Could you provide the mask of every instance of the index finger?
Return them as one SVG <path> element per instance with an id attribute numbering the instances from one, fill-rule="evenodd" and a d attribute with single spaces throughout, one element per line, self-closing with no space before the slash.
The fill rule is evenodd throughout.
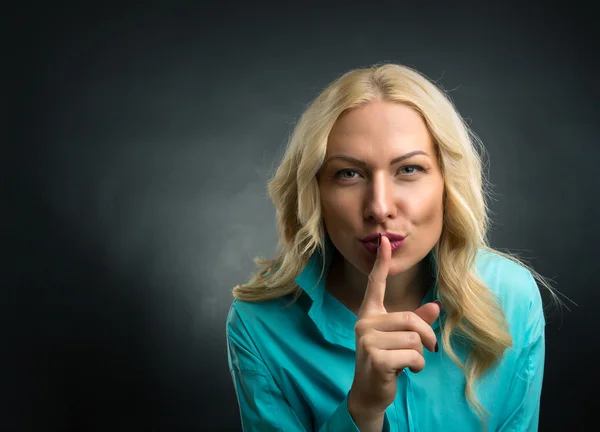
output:
<path id="1" fill-rule="evenodd" d="M 382 313 L 387 313 L 384 306 L 384 302 L 386 287 L 386 282 L 391 262 L 391 246 L 388 238 L 380 234 L 380 246 L 379 246 L 376 260 L 368 278 L 368 282 L 363 300 L 358 313 L 358 319 L 373 312 Z"/>

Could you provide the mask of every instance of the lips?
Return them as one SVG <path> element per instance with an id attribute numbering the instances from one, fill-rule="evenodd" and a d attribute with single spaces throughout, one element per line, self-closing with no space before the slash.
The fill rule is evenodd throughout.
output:
<path id="1" fill-rule="evenodd" d="M 405 236 L 403 236 L 398 234 L 383 232 L 385 233 L 381 233 L 382 235 L 387 237 L 390 241 L 391 242 L 400 242 L 405 239 Z M 380 233 L 375 233 L 367 236 L 361 239 L 361 242 L 366 243 L 372 242 L 377 243 L 379 239 Z"/>
<path id="2" fill-rule="evenodd" d="M 379 248 L 379 241 L 380 233 L 375 233 L 377 234 L 372 234 L 365 237 L 360 240 L 364 248 L 372 255 L 376 255 Z M 389 239 L 392 253 L 398 250 L 402 245 L 404 241 L 405 237 L 401 235 L 397 234 L 389 233 L 383 233 L 381 234 Z"/>

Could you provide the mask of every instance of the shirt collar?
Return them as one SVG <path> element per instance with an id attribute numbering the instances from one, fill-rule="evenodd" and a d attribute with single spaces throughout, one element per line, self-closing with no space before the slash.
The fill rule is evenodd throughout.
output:
<path id="1" fill-rule="evenodd" d="M 309 296 L 315 302 L 320 303 L 325 293 L 325 284 L 329 269 L 335 249 L 335 248 L 327 235 L 325 243 L 325 251 L 320 247 L 313 253 L 305 267 L 295 281 Z"/>
<path id="2" fill-rule="evenodd" d="M 340 302 L 326 291 L 326 281 L 333 254 L 337 251 L 327 235 L 324 250 L 320 247 L 313 253 L 303 270 L 295 280 L 296 284 L 302 288 L 312 301 L 308 314 L 323 335 L 329 341 L 355 350 L 354 327 L 357 319 L 355 315 Z M 438 261 L 433 249 L 427 256 L 434 279 L 433 283 L 422 300 L 421 305 L 439 299 L 438 285 L 437 281 Z M 431 325 L 434 330 L 439 326 L 439 318 Z"/>

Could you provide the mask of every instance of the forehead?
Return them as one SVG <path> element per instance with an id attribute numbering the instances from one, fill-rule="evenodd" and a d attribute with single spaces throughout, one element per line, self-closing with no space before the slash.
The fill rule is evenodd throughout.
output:
<path id="1" fill-rule="evenodd" d="M 374 101 L 360 107 L 347 111 L 340 116 L 334 125 L 328 139 L 327 154 L 342 152 L 358 153 L 364 157 L 393 153 L 396 157 L 398 152 L 406 152 L 416 150 L 423 150 L 430 154 L 433 150 L 433 143 L 428 129 L 423 119 L 419 113 L 409 106 L 399 103 L 383 101 Z"/>

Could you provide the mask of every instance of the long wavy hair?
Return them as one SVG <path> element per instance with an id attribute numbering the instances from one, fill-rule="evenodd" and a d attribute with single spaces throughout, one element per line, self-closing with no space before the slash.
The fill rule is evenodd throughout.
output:
<path id="1" fill-rule="evenodd" d="M 294 302 L 303 292 L 294 281 L 317 249 L 325 251 L 326 234 L 322 219 L 319 189 L 316 176 L 324 161 L 329 135 L 335 122 L 342 113 L 377 99 L 405 104 L 420 114 L 433 138 L 445 184 L 443 229 L 439 240 L 434 249 L 438 262 L 437 278 L 439 295 L 444 305 L 446 317 L 442 326 L 442 343 L 445 351 L 464 372 L 466 379 L 465 396 L 484 424 L 487 412 L 477 399 L 474 387 L 476 380 L 488 371 L 513 343 L 506 319 L 495 295 L 475 274 L 474 263 L 478 250 L 487 250 L 503 256 L 530 270 L 533 276 L 555 296 L 549 282 L 515 256 L 490 248 L 487 239 L 489 220 L 486 200 L 489 190 L 482 168 L 485 151 L 480 141 L 460 116 L 446 92 L 422 74 L 409 67 L 393 64 L 379 64 L 366 68 L 353 70 L 342 75 L 323 90 L 304 112 L 291 135 L 282 161 L 268 184 L 268 191 L 276 209 L 279 238 L 275 259 L 254 259 L 260 270 L 249 282 L 232 288 L 234 298 L 251 303 L 293 294 Z M 451 343 L 455 335 L 470 340 L 469 353 L 465 363 L 458 358 Z"/>

